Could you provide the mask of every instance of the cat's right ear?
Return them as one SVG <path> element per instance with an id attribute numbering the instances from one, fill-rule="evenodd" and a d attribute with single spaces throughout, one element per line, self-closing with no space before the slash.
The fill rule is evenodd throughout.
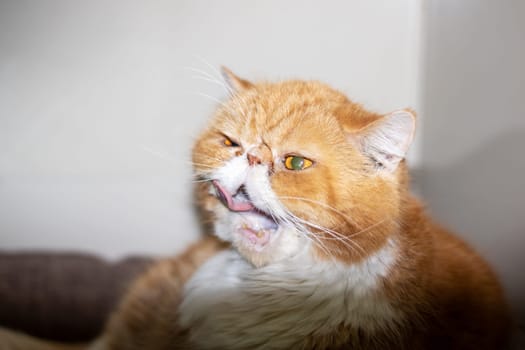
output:
<path id="1" fill-rule="evenodd" d="M 239 92 L 250 88 L 254 86 L 253 85 L 252 83 L 237 76 L 230 70 L 227 68 L 223 66 L 221 66 L 221 73 L 225 81 L 229 87 L 232 92 Z"/>
<path id="2" fill-rule="evenodd" d="M 409 147 L 412 142 L 414 137 L 416 116 L 414 112 L 410 110 L 399 110 L 378 119 L 357 132 L 356 138 L 360 147 L 362 152 L 373 160 L 378 167 L 386 170 L 392 172 L 396 169 L 398 165 L 405 157 Z"/>

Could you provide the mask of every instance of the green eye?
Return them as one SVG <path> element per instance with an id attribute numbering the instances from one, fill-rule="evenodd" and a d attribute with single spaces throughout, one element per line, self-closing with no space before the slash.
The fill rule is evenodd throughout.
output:
<path id="1" fill-rule="evenodd" d="M 312 166 L 313 162 L 310 160 L 306 158 L 299 156 L 287 156 L 284 161 L 284 164 L 287 169 L 292 170 L 302 170 Z"/>

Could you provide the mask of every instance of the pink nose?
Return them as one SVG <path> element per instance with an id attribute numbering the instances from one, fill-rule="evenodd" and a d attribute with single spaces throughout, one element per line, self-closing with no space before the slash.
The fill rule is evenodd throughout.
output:
<path id="1" fill-rule="evenodd" d="M 249 153 L 247 155 L 248 162 L 250 166 L 257 165 L 262 163 L 261 159 L 256 156 L 253 155 Z"/>

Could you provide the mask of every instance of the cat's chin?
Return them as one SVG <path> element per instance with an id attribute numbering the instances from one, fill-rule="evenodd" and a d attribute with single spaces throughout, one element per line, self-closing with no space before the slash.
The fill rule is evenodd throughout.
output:
<path id="1" fill-rule="evenodd" d="M 260 251 L 266 247 L 271 241 L 274 241 L 279 230 L 279 224 L 272 218 L 264 213 L 254 210 L 246 212 L 239 213 L 241 220 L 241 224 L 236 230 L 236 234 L 246 245 L 251 246 L 256 250 Z"/>
<path id="2" fill-rule="evenodd" d="M 262 266 L 270 263 L 275 252 L 274 246 L 281 233 L 280 227 L 278 223 L 265 213 L 255 210 L 238 213 L 235 227 L 233 231 L 233 244 L 244 257 L 256 266 Z"/>
<path id="3" fill-rule="evenodd" d="M 297 253 L 305 244 L 304 240 L 300 234 L 292 227 L 284 223 L 278 223 L 270 216 L 263 212 L 257 210 L 253 210 L 244 212 L 233 212 L 228 210 L 220 204 L 215 211 L 217 218 L 215 228 L 215 232 L 218 237 L 224 240 L 231 242 L 233 247 L 249 262 L 256 267 L 262 267 L 287 258 Z"/>

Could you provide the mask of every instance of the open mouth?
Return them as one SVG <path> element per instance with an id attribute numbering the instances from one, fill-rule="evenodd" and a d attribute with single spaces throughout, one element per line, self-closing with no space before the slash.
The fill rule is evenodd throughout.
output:
<path id="1" fill-rule="evenodd" d="M 212 183 L 213 184 L 218 198 L 226 207 L 232 211 L 239 212 L 251 211 L 256 209 L 246 196 L 235 196 L 235 197 L 216 180 L 213 180 Z"/>
<path id="2" fill-rule="evenodd" d="M 238 191 L 234 196 L 217 181 L 213 179 L 212 183 L 215 189 L 216 195 L 223 205 L 233 212 L 239 213 L 241 223 L 237 231 L 243 238 L 246 242 L 258 248 L 262 248 L 269 243 L 272 237 L 277 231 L 279 226 L 275 219 L 270 215 L 254 206 L 250 200 L 248 195 L 242 191 Z"/>

